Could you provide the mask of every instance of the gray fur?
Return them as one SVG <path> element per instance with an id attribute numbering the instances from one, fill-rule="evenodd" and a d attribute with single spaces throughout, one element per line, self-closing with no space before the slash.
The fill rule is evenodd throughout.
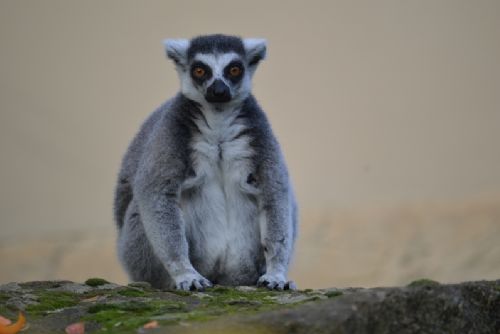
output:
<path id="1" fill-rule="evenodd" d="M 297 207 L 282 152 L 265 115 L 251 94 L 251 78 L 259 60 L 265 57 L 265 40 L 242 40 L 236 37 L 214 35 L 199 37 L 193 40 L 172 40 L 166 42 L 166 55 L 174 61 L 181 81 L 181 92 L 153 112 L 144 123 L 125 154 L 116 187 L 114 212 L 118 230 L 118 255 L 132 281 L 147 281 L 159 288 L 196 289 L 200 290 L 214 283 L 228 285 L 264 285 L 272 289 L 294 288 L 294 284 L 286 278 L 297 232 Z M 209 103 L 203 98 L 207 86 L 216 79 L 222 80 L 230 87 L 232 99 L 226 103 Z M 209 62 L 215 76 L 203 84 L 193 84 L 190 75 L 190 63 L 197 59 Z M 245 63 L 245 73 L 240 82 L 235 83 L 223 77 L 222 67 L 234 58 Z M 198 49 L 190 48 L 193 41 Z"/>

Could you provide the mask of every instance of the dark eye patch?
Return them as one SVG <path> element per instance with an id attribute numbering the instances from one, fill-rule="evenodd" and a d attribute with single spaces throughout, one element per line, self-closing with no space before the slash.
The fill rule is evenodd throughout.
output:
<path id="1" fill-rule="evenodd" d="M 212 77 L 212 71 L 210 67 L 204 63 L 200 61 L 194 61 L 191 66 L 190 73 L 192 78 L 197 84 L 201 85 L 203 82 Z M 196 68 L 200 68 L 205 71 L 204 75 L 201 77 L 196 76 L 194 73 Z"/>
<path id="2" fill-rule="evenodd" d="M 238 60 L 234 60 L 229 63 L 224 69 L 224 77 L 231 81 L 233 83 L 235 83 L 239 82 L 242 78 L 244 74 L 244 66 L 242 62 Z M 237 67 L 241 70 L 240 71 L 239 75 L 235 76 L 231 75 L 231 68 L 234 68 L 232 67 Z"/>

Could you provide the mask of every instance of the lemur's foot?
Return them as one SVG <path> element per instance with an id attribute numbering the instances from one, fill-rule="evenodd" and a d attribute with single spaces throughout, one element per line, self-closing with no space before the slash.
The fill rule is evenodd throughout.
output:
<path id="1" fill-rule="evenodd" d="M 176 279 L 176 284 L 175 288 L 178 290 L 189 291 L 191 290 L 202 291 L 206 288 L 212 287 L 212 283 L 207 279 L 197 273 L 189 273 L 181 276 Z"/>
<path id="2" fill-rule="evenodd" d="M 271 290 L 297 290 L 296 284 L 292 281 L 287 281 L 284 275 L 263 274 L 259 279 L 256 285 L 260 287 L 265 287 Z"/>

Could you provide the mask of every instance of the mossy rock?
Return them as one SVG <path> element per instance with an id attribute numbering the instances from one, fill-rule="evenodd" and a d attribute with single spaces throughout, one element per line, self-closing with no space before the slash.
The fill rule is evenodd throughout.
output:
<path id="1" fill-rule="evenodd" d="M 438 286 L 441 284 L 438 282 L 430 279 L 424 278 L 410 282 L 412 283 L 408 284 L 409 287 L 431 287 Z"/>
<path id="2" fill-rule="evenodd" d="M 342 295 L 344 293 L 341 291 L 336 290 L 334 291 L 329 291 L 325 293 L 325 296 L 329 298 L 334 298 Z"/>
<path id="3" fill-rule="evenodd" d="M 146 292 L 140 289 L 134 288 L 126 288 L 128 289 L 121 290 L 117 292 L 119 294 L 123 296 L 130 297 L 141 297 L 146 296 Z"/>
<path id="4" fill-rule="evenodd" d="M 108 284 L 111 283 L 106 280 L 101 278 L 90 278 L 85 281 L 86 286 L 87 285 L 93 287 L 101 286 L 102 285 Z"/>
<path id="5" fill-rule="evenodd" d="M 72 292 L 70 288 L 78 284 L 66 281 L 52 282 L 32 282 L 20 284 L 21 288 L 14 291 L 3 291 L 0 285 L 0 314 L 12 318 L 17 316 L 16 311 L 9 306 L 14 301 L 36 300 L 34 304 L 25 306 L 25 310 L 30 326 L 29 334 L 64 333 L 65 326 L 78 321 L 85 322 L 87 333 L 136 333 L 145 324 L 151 321 L 158 321 L 159 327 L 145 333 L 246 333 L 251 334 L 312 333 L 355 333 L 353 334 L 399 332 L 411 333 L 430 332 L 434 333 L 495 332 L 500 312 L 500 281 L 488 282 L 474 282 L 452 285 L 441 284 L 427 280 L 416 281 L 408 287 L 396 288 L 309 290 L 299 291 L 271 291 L 261 288 L 216 286 L 203 292 L 182 292 L 157 290 L 146 285 L 119 286 L 100 279 L 101 283 L 84 291 Z M 109 288 L 102 289 L 105 283 Z"/>
<path id="6" fill-rule="evenodd" d="M 25 309 L 28 314 L 41 315 L 47 313 L 47 312 L 61 309 L 71 307 L 77 305 L 79 301 L 78 297 L 74 294 L 68 292 L 50 291 L 41 291 L 36 294 L 38 298 L 38 304 L 30 305 Z"/>

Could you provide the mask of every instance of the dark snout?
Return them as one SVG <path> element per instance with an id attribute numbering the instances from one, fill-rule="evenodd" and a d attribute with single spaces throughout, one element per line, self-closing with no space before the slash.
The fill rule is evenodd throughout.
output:
<path id="1" fill-rule="evenodd" d="M 222 80 L 218 79 L 214 81 L 212 85 L 208 87 L 205 97 L 208 102 L 213 103 L 222 103 L 227 102 L 231 100 L 231 95 L 229 87 L 222 81 Z"/>

